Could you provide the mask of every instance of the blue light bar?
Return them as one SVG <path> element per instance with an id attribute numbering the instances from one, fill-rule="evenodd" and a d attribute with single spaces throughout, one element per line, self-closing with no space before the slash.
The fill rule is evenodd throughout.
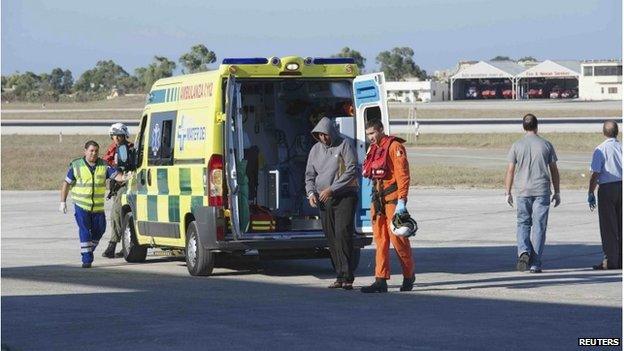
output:
<path id="1" fill-rule="evenodd" d="M 222 64 L 266 64 L 268 63 L 268 59 L 266 58 L 227 58 L 223 59 Z"/>
<path id="2" fill-rule="evenodd" d="M 352 58 L 346 57 L 348 58 L 314 58 L 313 60 L 313 64 L 355 64 L 355 60 Z"/>

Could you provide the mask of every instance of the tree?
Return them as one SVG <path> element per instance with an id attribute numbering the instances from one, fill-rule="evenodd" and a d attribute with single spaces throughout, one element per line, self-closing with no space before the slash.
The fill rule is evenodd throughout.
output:
<path id="1" fill-rule="evenodd" d="M 507 56 L 499 56 L 501 55 L 497 56 L 491 59 L 490 61 L 511 61 L 511 58 Z"/>
<path id="2" fill-rule="evenodd" d="M 519 58 L 518 61 L 529 61 L 535 62 L 539 61 L 535 58 L 531 56 L 524 56 L 526 57 Z"/>
<path id="3" fill-rule="evenodd" d="M 38 90 L 39 85 L 41 80 L 40 77 L 32 72 L 27 72 L 23 74 L 17 74 L 9 78 L 8 86 L 15 86 L 14 93 L 16 97 L 21 98 L 25 98 L 28 93 L 34 91 Z"/>
<path id="4" fill-rule="evenodd" d="M 143 93 L 144 89 L 143 85 L 136 76 L 130 75 L 132 76 L 124 77 L 120 78 L 117 83 L 117 87 L 122 89 L 125 93 Z"/>
<path id="5" fill-rule="evenodd" d="M 159 79 L 173 76 L 173 71 L 176 67 L 175 62 L 171 61 L 165 57 L 161 56 L 155 56 L 153 63 L 146 67 L 141 67 L 136 69 L 135 72 L 138 79 L 143 85 L 144 91 L 149 91 L 153 84 Z"/>
<path id="6" fill-rule="evenodd" d="M 426 71 L 421 69 L 413 60 L 414 51 L 408 47 L 396 47 L 389 51 L 384 51 L 378 54 L 375 61 L 380 65 L 380 69 L 384 72 L 388 80 L 393 81 L 397 81 L 404 80 L 409 77 L 416 77 L 422 79 L 426 79 L 427 77 Z"/>
<path id="7" fill-rule="evenodd" d="M 344 47 L 339 53 L 331 56 L 332 57 L 353 58 L 358 68 L 363 72 L 365 65 L 365 63 L 366 59 L 362 56 L 360 52 L 353 50 L 348 47 Z"/>
<path id="8" fill-rule="evenodd" d="M 98 61 L 95 67 L 84 72 L 77 81 L 75 88 L 80 91 L 87 92 L 108 92 L 112 88 L 118 85 L 118 81 L 123 78 L 130 76 L 123 68 L 115 63 L 111 60 L 107 60 L 105 61 Z"/>
<path id="9" fill-rule="evenodd" d="M 53 69 L 50 75 L 46 77 L 42 76 L 42 80 L 47 80 L 44 78 L 46 78 L 50 85 L 51 89 L 52 89 L 57 92 L 62 92 L 63 88 L 63 83 L 64 71 L 60 68 L 57 68 Z"/>
<path id="10" fill-rule="evenodd" d="M 208 69 L 208 64 L 214 63 L 217 58 L 214 52 L 210 50 L 203 44 L 199 44 L 192 47 L 190 52 L 184 54 L 178 59 L 181 65 L 187 69 L 181 70 L 185 73 L 193 73 L 207 71 Z"/>
<path id="11" fill-rule="evenodd" d="M 63 71 L 63 76 L 61 84 L 61 89 L 60 93 L 67 94 L 71 93 L 74 82 L 73 76 L 71 71 L 67 69 L 67 70 Z"/>

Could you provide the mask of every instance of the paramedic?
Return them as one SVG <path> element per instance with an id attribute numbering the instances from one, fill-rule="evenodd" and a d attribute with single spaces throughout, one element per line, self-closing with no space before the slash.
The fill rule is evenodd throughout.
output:
<path id="1" fill-rule="evenodd" d="M 346 290 L 353 289 L 354 272 L 353 251 L 354 218 L 357 202 L 358 185 L 355 153 L 350 141 L 344 138 L 340 137 L 333 122 L 329 118 L 323 117 L 312 131 L 313 137 L 318 141 L 310 150 L 306 167 L 305 178 L 306 193 L 311 207 L 319 207 L 323 230 L 328 241 L 331 257 L 334 263 L 337 276 L 336 280 L 328 288 L 342 288 Z"/>
<path id="2" fill-rule="evenodd" d="M 75 218 L 78 225 L 83 268 L 90 268 L 93 261 L 93 253 L 106 229 L 106 222 L 104 210 L 105 183 L 106 179 L 110 178 L 120 181 L 125 181 L 132 175 L 131 171 L 125 177 L 106 164 L 102 159 L 98 157 L 99 146 L 95 141 L 89 140 L 84 147 L 84 157 L 75 159 L 70 163 L 65 180 L 62 185 L 61 192 L 61 201 L 59 209 L 62 213 L 67 213 L 66 199 L 70 190 L 75 207 Z"/>
<path id="3" fill-rule="evenodd" d="M 385 134 L 381 120 L 375 119 L 367 122 L 366 127 L 366 134 L 372 145 L 368 151 L 364 167 L 364 176 L 373 179 L 373 189 L 371 211 L 373 226 L 373 235 L 376 248 L 375 271 L 375 282 L 370 285 L 361 288 L 362 293 L 380 293 L 387 292 L 387 281 L 390 277 L 390 269 L 389 246 L 391 242 L 400 260 L 403 276 L 403 281 L 400 291 L 412 291 L 415 279 L 414 266 L 409 238 L 391 234 L 391 221 L 395 215 L 407 212 L 406 206 L 410 181 L 409 166 L 405 148 L 402 144 L 405 140 Z M 370 164 L 373 165 L 369 175 L 366 171 Z"/>
<path id="4" fill-rule="evenodd" d="M 116 257 L 115 253 L 116 245 L 120 241 L 123 229 L 122 226 L 121 199 L 122 194 L 127 190 L 126 183 L 121 183 L 111 182 L 111 190 L 113 193 L 113 204 L 111 210 L 111 218 L 112 230 L 110 240 L 107 249 L 103 252 L 102 257 L 108 258 L 123 257 L 121 251 Z M 117 166 L 116 155 L 118 146 L 125 143 L 129 149 L 133 149 L 133 144 L 128 141 L 129 135 L 128 129 L 123 123 L 115 123 L 110 127 L 109 132 L 112 142 L 109 146 L 103 160 L 107 162 L 109 166 L 116 168 Z"/>

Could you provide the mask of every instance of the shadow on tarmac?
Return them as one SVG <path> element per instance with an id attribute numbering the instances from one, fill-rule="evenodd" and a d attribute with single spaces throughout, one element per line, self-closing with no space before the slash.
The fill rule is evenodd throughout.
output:
<path id="1" fill-rule="evenodd" d="M 68 284 L 66 293 L 2 297 L 2 343 L 25 350 L 114 350 L 121 349 L 144 350 L 228 349 L 253 350 L 299 349 L 308 350 L 360 349 L 364 350 L 403 349 L 435 350 L 442 349 L 510 350 L 515 349 L 576 349 L 578 337 L 621 337 L 621 308 L 552 303 L 534 293 L 535 301 L 503 300 L 493 295 L 441 296 L 426 293 L 437 290 L 473 290 L 500 287 L 515 289 L 535 288 L 553 285 L 570 285 L 571 289 L 583 289 L 582 285 L 621 282 L 621 271 L 592 272 L 588 267 L 602 256 L 598 245 L 552 245 L 546 248 L 543 275 L 518 273 L 511 277 L 475 278 L 474 274 L 511 271 L 514 264 L 515 247 L 415 248 L 417 273 L 437 273 L 472 274 L 469 279 L 442 281 L 417 285 L 414 292 L 365 295 L 355 291 L 332 290 L 305 285 L 292 278 L 309 275 L 331 280 L 333 276 L 328 260 L 294 260 L 236 264 L 241 271 L 208 277 L 197 277 L 123 269 L 110 266 L 86 270 L 73 266 L 60 265 L 2 268 L 3 284 L 11 284 L 4 279 L 44 283 Z M 364 249 L 356 283 L 359 287 L 371 282 L 373 251 Z M 241 280 L 235 276 L 255 273 L 268 276 L 283 277 L 283 281 Z M 75 286 L 122 290 L 110 292 L 79 293 L 71 290 Z M 156 258 L 144 265 L 167 263 L 178 259 Z M 567 274 L 548 273 L 548 269 L 568 269 Z M 396 260 L 393 255 L 393 273 L 400 274 Z"/>

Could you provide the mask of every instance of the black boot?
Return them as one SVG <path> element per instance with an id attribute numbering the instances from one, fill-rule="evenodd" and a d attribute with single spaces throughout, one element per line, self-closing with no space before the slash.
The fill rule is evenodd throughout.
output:
<path id="1" fill-rule="evenodd" d="M 384 293 L 388 291 L 387 282 L 386 284 L 386 279 L 380 278 L 375 278 L 375 282 L 373 283 L 369 286 L 362 287 L 361 290 L 362 293 Z"/>
<path id="2" fill-rule="evenodd" d="M 115 242 L 109 242 L 107 249 L 103 252 L 102 257 L 108 258 L 111 259 L 115 258 L 115 254 L 116 244 Z"/>
<path id="3" fill-rule="evenodd" d="M 406 278 L 404 277 L 402 285 L 400 289 L 401 292 L 407 291 L 411 291 L 413 288 L 415 280 L 415 276 L 414 275 L 410 278 Z"/>

